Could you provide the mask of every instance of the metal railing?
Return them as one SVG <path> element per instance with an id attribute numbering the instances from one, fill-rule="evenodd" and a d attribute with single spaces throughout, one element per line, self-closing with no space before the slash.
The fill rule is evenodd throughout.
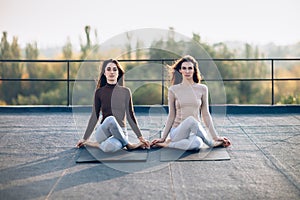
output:
<path id="1" fill-rule="evenodd" d="M 271 83 L 271 104 L 274 105 L 275 103 L 275 81 L 300 81 L 300 77 L 294 78 L 275 78 L 275 63 L 279 61 L 283 61 L 288 62 L 296 61 L 296 62 L 300 61 L 300 58 L 260 58 L 250 59 L 246 58 L 234 59 L 225 59 L 222 58 L 218 59 L 196 59 L 199 61 L 203 61 L 208 60 L 218 62 L 226 61 L 230 62 L 243 61 L 249 62 L 254 61 L 260 61 L 269 62 L 270 72 L 270 78 L 227 78 L 220 80 L 207 79 L 204 81 L 221 81 L 226 82 L 241 81 L 250 81 L 255 82 L 262 81 L 266 81 Z M 66 63 L 67 69 L 67 78 L 4 78 L 0 74 L 0 82 L 5 81 L 37 81 L 60 82 L 65 82 L 67 89 L 67 106 L 70 106 L 70 84 L 78 80 L 70 77 L 70 63 L 81 63 L 86 62 L 99 63 L 104 60 L 54 60 L 50 59 L 36 60 L 31 60 L 15 59 L 11 60 L 1 59 L 0 63 Z M 161 82 L 162 89 L 161 104 L 164 105 L 164 85 L 166 80 L 164 77 L 164 71 L 163 69 L 166 63 L 174 61 L 174 59 L 140 59 L 136 60 L 132 59 L 133 60 L 117 60 L 120 62 L 156 62 L 161 64 L 162 68 L 161 72 L 162 74 L 161 79 L 152 79 L 146 81 L 152 81 Z M 126 80 L 127 81 L 141 81 L 136 79 Z M 86 79 L 80 81 L 93 81 L 95 80 L 90 80 Z"/>

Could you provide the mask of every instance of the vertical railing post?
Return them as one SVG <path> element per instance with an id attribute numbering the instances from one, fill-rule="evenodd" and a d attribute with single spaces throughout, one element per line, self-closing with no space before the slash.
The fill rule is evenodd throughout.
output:
<path id="1" fill-rule="evenodd" d="M 164 61 L 162 58 L 161 63 L 162 64 L 161 67 L 162 75 L 161 73 L 162 77 L 162 83 L 161 81 L 162 87 L 161 85 L 162 92 L 161 105 L 164 105 Z"/>
<path id="2" fill-rule="evenodd" d="M 67 106 L 70 106 L 70 60 L 67 60 Z"/>
<path id="3" fill-rule="evenodd" d="M 272 104 L 273 106 L 275 101 L 274 86 L 274 59 L 271 59 L 271 79 L 272 87 L 271 85 L 272 91 L 272 98 L 271 96 L 272 100 Z"/>

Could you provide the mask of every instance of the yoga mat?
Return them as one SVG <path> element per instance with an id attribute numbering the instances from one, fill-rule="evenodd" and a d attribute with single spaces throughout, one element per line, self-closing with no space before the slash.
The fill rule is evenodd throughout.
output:
<path id="1" fill-rule="evenodd" d="M 77 157 L 76 163 L 80 163 L 101 162 L 145 162 L 147 159 L 148 153 L 147 155 L 147 150 L 133 150 L 129 151 L 125 150 L 121 150 L 113 153 L 108 153 L 104 152 L 98 148 L 90 147 L 82 147 L 81 149 L 80 147 L 80 152 L 78 158 Z"/>
<path id="2" fill-rule="evenodd" d="M 160 156 L 160 161 L 202 161 L 200 160 L 207 161 L 228 160 L 230 160 L 230 157 L 228 153 L 225 148 L 219 147 L 221 148 L 215 148 L 211 149 L 209 148 L 205 148 L 198 150 L 191 150 L 187 151 L 171 148 L 165 148 L 161 149 Z"/>

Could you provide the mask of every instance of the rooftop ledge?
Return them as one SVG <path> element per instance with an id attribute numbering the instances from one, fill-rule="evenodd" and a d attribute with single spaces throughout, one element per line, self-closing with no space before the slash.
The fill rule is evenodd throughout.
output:
<path id="1" fill-rule="evenodd" d="M 300 113 L 300 104 L 294 105 L 231 105 L 227 104 L 225 105 L 211 105 L 210 107 L 211 113 L 216 114 L 279 114 Z M 91 112 L 92 107 L 87 105 L 81 106 L 72 106 L 50 105 L 23 105 L 19 106 L 0 106 L 0 114 L 10 113 L 35 112 L 70 112 L 74 111 L 79 112 Z M 150 113 L 148 112 L 154 113 L 158 112 L 159 113 L 168 111 L 168 106 L 164 105 L 165 106 L 157 105 L 135 105 L 134 108 L 136 113 Z"/>

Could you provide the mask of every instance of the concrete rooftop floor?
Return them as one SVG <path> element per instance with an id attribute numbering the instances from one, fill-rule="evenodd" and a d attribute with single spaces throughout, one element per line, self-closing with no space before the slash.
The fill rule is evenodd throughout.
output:
<path id="1" fill-rule="evenodd" d="M 300 113 L 246 114 L 213 115 L 213 119 L 219 135 L 229 137 L 233 144 L 227 150 L 231 158 L 227 161 L 203 161 L 171 162 L 130 173 L 125 170 L 116 169 L 106 164 L 97 163 L 77 164 L 76 160 L 80 150 L 75 147 L 75 143 L 81 138 L 89 116 L 88 112 L 75 113 L 71 112 L 39 112 L 24 111 L 20 112 L 0 112 L 0 200 L 15 199 L 300 199 Z M 166 119 L 166 114 L 154 114 L 136 113 L 142 131 L 157 130 L 161 129 Z"/>

